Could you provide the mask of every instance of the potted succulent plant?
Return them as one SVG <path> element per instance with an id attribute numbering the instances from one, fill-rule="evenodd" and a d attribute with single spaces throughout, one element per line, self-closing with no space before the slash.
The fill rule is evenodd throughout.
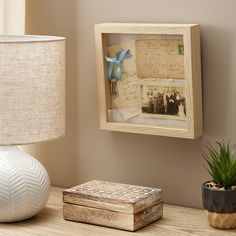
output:
<path id="1" fill-rule="evenodd" d="M 227 146 L 224 142 L 218 143 L 219 149 L 215 148 L 209 144 L 207 147 L 208 152 L 202 154 L 207 163 L 208 167 L 206 168 L 213 180 L 205 182 L 202 186 L 202 192 L 203 206 L 207 213 L 209 224 L 214 227 L 224 229 L 231 229 L 236 227 L 236 161 L 233 149 L 232 151 L 228 142 Z"/>

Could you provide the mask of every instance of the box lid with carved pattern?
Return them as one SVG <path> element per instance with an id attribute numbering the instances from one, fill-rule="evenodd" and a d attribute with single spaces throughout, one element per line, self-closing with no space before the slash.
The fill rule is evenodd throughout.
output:
<path id="1" fill-rule="evenodd" d="M 63 212 L 64 218 L 68 220 L 83 222 L 132 231 L 134 231 L 145 226 L 162 217 L 163 213 L 162 191 L 161 189 L 137 186 L 117 183 L 94 180 L 63 191 L 63 199 L 64 203 Z"/>

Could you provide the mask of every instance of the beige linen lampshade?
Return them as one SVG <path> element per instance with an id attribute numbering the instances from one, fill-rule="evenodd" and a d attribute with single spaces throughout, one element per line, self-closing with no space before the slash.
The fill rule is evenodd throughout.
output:
<path id="1" fill-rule="evenodd" d="M 65 129 L 65 73 L 64 69 L 65 57 L 65 38 L 53 36 L 10 36 L 2 35 L 0 38 L 0 145 L 26 144 L 52 140 L 64 135 Z"/>

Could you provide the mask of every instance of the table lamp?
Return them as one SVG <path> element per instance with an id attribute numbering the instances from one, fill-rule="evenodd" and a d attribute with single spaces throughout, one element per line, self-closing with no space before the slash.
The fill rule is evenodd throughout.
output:
<path id="1" fill-rule="evenodd" d="M 24 220 L 32 217 L 42 210 L 48 199 L 50 187 L 50 181 L 46 170 L 41 163 L 26 153 L 18 149 L 17 145 L 29 144 L 47 141 L 56 139 L 64 135 L 65 129 L 65 38 L 53 36 L 38 36 L 34 35 L 14 36 L 1 35 L 0 38 L 0 222 L 14 222 Z"/>

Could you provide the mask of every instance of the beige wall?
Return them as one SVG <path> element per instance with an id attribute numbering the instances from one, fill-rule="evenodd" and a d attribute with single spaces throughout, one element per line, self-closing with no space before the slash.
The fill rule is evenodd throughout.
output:
<path id="1" fill-rule="evenodd" d="M 0 0 L 0 33 L 3 34 L 24 34 L 25 30 L 25 0 Z"/>
<path id="2" fill-rule="evenodd" d="M 44 163 L 48 170 L 54 185 L 69 187 L 93 179 L 99 179 L 164 188 L 165 202 L 189 206 L 201 207 L 201 183 L 209 178 L 203 167 L 203 163 L 200 153 L 207 141 L 213 141 L 218 138 L 230 138 L 232 142 L 236 142 L 236 46 L 235 42 L 236 34 L 236 0 L 223 1 L 219 0 L 120 0 L 77 0 L 27 0 L 27 33 L 34 34 L 51 34 L 67 36 L 67 82 L 66 97 L 67 115 L 66 122 L 67 132 L 64 139 L 46 144 L 28 146 L 29 151 L 37 156 Z M 195 141 L 182 139 L 103 131 L 99 131 L 99 124 L 96 79 L 94 35 L 93 28 L 94 24 L 102 22 L 117 22 L 200 23 L 202 31 L 202 56 L 204 88 L 204 110 L 205 136 Z"/>

